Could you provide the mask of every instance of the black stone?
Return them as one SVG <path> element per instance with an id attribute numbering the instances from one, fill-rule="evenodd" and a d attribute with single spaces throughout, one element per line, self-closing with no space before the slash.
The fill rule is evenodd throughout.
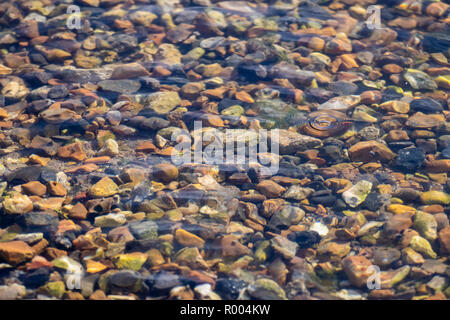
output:
<path id="1" fill-rule="evenodd" d="M 337 81 L 329 84 L 329 89 L 335 93 L 339 95 L 351 95 L 357 92 L 358 88 L 359 87 L 355 84 L 351 82 L 347 81 Z"/>
<path id="2" fill-rule="evenodd" d="M 316 244 L 320 242 L 321 238 L 319 234 L 317 232 L 313 231 L 301 231 L 299 232 L 295 232 L 288 235 L 288 239 L 298 244 L 301 249 L 309 248 Z"/>
<path id="3" fill-rule="evenodd" d="M 17 169 L 10 173 L 6 175 L 6 179 L 9 183 L 13 182 L 22 183 L 27 183 L 27 182 L 39 180 L 40 177 L 44 167 L 40 166 L 26 166 L 28 167 L 24 167 Z"/>
<path id="4" fill-rule="evenodd" d="M 69 95 L 69 91 L 67 87 L 64 85 L 56 85 L 58 86 L 54 86 L 50 89 L 48 94 L 49 98 L 54 99 L 58 99 L 63 98 Z"/>
<path id="5" fill-rule="evenodd" d="M 365 201 L 364 200 L 363 206 L 367 209 L 371 211 L 375 211 L 379 209 L 384 203 L 384 196 L 378 193 L 373 193 L 373 192 L 369 194 L 368 194 Z"/>
<path id="6" fill-rule="evenodd" d="M 336 201 L 337 198 L 335 196 L 331 195 L 326 195 L 322 196 L 319 196 L 311 197 L 311 202 L 315 204 L 323 204 L 321 205 L 326 206 L 330 207 L 334 205 Z"/>
<path id="7" fill-rule="evenodd" d="M 444 110 L 441 104 L 435 100 L 430 98 L 422 98 L 424 99 L 419 99 L 411 101 L 410 106 L 411 110 L 419 112 L 428 113 L 438 113 Z"/>
<path id="8" fill-rule="evenodd" d="M 21 223 L 26 227 L 27 231 L 34 232 L 41 232 L 45 233 L 53 231 L 57 229 L 59 221 L 58 216 L 49 212 L 34 211 L 34 212 L 25 213 L 20 218 Z"/>
<path id="9" fill-rule="evenodd" d="M 51 269 L 47 267 L 43 267 L 38 269 L 37 269 L 24 275 L 21 280 L 24 284 L 27 287 L 31 288 L 35 288 L 39 287 L 43 285 L 49 280 Z"/>
<path id="10" fill-rule="evenodd" d="M 144 130 L 159 130 L 165 128 L 169 126 L 170 122 L 164 119 L 156 117 L 150 117 L 152 118 L 147 118 L 143 119 L 140 123 L 140 128 Z"/>
<path id="11" fill-rule="evenodd" d="M 415 171 L 419 169 L 423 166 L 425 159 L 425 154 L 423 150 L 419 148 L 407 148 L 399 151 L 396 161 L 396 165 L 399 169 L 410 172 Z"/>
<path id="12" fill-rule="evenodd" d="M 113 286 L 120 288 L 132 288 L 139 282 L 141 278 L 139 273 L 133 271 L 127 270 L 117 272 L 109 277 L 109 283 Z"/>
<path id="13" fill-rule="evenodd" d="M 341 147 L 334 145 L 328 145 L 323 148 L 323 154 L 326 160 L 330 160 L 331 163 L 339 163 L 344 161 L 345 159 L 345 155 Z"/>
<path id="14" fill-rule="evenodd" d="M 233 278 L 221 278 L 223 279 L 219 279 L 216 283 L 215 291 L 219 294 L 222 299 L 229 300 L 236 300 L 239 296 L 240 292 L 248 285 L 242 280 L 237 279 Z"/>

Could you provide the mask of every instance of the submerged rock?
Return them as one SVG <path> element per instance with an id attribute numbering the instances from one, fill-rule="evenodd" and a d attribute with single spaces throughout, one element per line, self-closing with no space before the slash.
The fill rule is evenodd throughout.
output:
<path id="1" fill-rule="evenodd" d="M 364 202 L 367 196 L 371 191 L 372 187 L 372 183 L 368 181 L 362 180 L 356 184 L 342 194 L 342 196 L 344 200 L 350 207 L 354 208 Z"/>

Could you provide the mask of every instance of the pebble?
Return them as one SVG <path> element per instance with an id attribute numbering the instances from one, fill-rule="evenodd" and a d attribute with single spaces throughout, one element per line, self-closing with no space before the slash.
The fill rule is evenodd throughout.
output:
<path id="1" fill-rule="evenodd" d="M 272 280 L 268 279 L 259 279 L 253 284 L 248 287 L 248 291 L 251 296 L 257 299 L 264 300 L 287 300 L 286 294 L 282 288 L 278 284 Z"/>
<path id="2" fill-rule="evenodd" d="M 31 259 L 35 254 L 34 250 L 23 241 L 11 241 L 5 242 L 0 243 L 0 258 L 4 261 L 12 265 L 16 265 L 24 262 Z"/>
<path id="3" fill-rule="evenodd" d="M 177 179 L 179 172 L 177 168 L 177 167 L 172 164 L 168 163 L 161 163 L 156 165 L 155 165 L 153 169 L 152 174 L 155 178 L 164 182 L 167 183 L 171 182 L 173 180 Z"/>
<path id="4" fill-rule="evenodd" d="M 90 188 L 88 192 L 89 196 L 96 198 L 107 197 L 115 195 L 118 191 L 118 187 L 111 178 L 107 177 L 104 177 Z"/>
<path id="5" fill-rule="evenodd" d="M 418 148 L 406 148 L 400 150 L 397 155 L 396 162 L 397 167 L 403 171 L 410 172 L 415 172 L 423 166 L 425 162 L 425 153 L 422 149 Z"/>
<path id="6" fill-rule="evenodd" d="M 344 200 L 350 207 L 354 208 L 361 204 L 365 200 L 367 196 L 370 192 L 372 188 L 372 183 L 368 181 L 362 180 L 356 184 L 342 194 L 342 196 Z"/>
<path id="7" fill-rule="evenodd" d="M 415 214 L 414 219 L 414 229 L 419 232 L 419 234 L 429 241 L 434 241 L 437 237 L 437 222 L 432 214 L 427 213 L 425 212 L 419 211 Z"/>
<path id="8" fill-rule="evenodd" d="M 8 214 L 24 214 L 33 210 L 33 203 L 28 196 L 19 194 L 17 194 L 3 201 L 3 207 L 4 211 Z"/>
<path id="9" fill-rule="evenodd" d="M 125 215 L 118 213 L 116 214 L 112 213 L 106 215 L 100 216 L 95 218 L 94 225 L 98 227 L 107 228 L 111 228 L 120 226 L 126 223 L 127 221 Z"/>

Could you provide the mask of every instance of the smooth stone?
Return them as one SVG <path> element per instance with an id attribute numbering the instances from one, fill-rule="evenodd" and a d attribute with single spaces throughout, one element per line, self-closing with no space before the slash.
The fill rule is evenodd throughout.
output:
<path id="1" fill-rule="evenodd" d="M 138 222 L 130 223 L 129 227 L 130 231 L 133 235 L 135 237 L 138 239 L 156 239 L 158 235 L 158 226 L 155 222 L 151 221 L 144 221 L 142 222 Z"/>
<path id="2" fill-rule="evenodd" d="M 435 100 L 431 98 L 424 98 L 422 99 L 417 99 L 413 100 L 410 102 L 410 106 L 413 111 L 427 113 L 437 113 L 443 111 L 443 108 L 441 104 Z"/>
<path id="3" fill-rule="evenodd" d="M 257 299 L 264 300 L 287 300 L 286 294 L 284 290 L 274 281 L 270 279 L 257 279 L 255 283 L 249 286 L 248 291 L 251 296 Z"/>
<path id="4" fill-rule="evenodd" d="M 101 81 L 97 84 L 103 91 L 107 91 L 116 93 L 127 94 L 131 94 L 137 92 L 141 87 L 141 85 L 139 81 L 135 80 L 130 80 L 124 79 L 122 80 L 107 80 Z"/>
<path id="5" fill-rule="evenodd" d="M 424 89 L 429 90 L 433 90 L 437 89 L 437 85 L 429 75 L 421 71 L 414 69 L 407 69 L 406 73 L 404 75 L 405 79 L 408 81 L 412 88 L 419 90 Z"/>
<path id="6" fill-rule="evenodd" d="M 167 114 L 181 103 L 181 100 L 177 92 L 170 91 L 168 92 L 156 92 L 149 95 L 145 98 L 144 104 L 145 108 L 150 109 L 154 111 L 159 114 Z"/>
<path id="7" fill-rule="evenodd" d="M 364 202 L 367 196 L 371 191 L 372 187 L 372 183 L 368 181 L 362 180 L 356 184 L 342 194 L 342 197 L 347 204 L 351 207 L 354 208 Z"/>
<path id="8" fill-rule="evenodd" d="M 437 229 L 438 225 L 436 220 L 433 215 L 422 211 L 417 211 L 414 217 L 414 229 L 418 231 L 421 236 L 430 241 L 436 240 L 438 236 L 437 233 Z"/>

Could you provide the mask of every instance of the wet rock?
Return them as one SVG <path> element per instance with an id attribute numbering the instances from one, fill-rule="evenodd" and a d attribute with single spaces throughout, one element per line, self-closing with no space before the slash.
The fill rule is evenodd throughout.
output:
<path id="1" fill-rule="evenodd" d="M 111 156 L 115 156 L 119 154 L 120 153 L 118 144 L 115 140 L 111 139 L 107 139 L 109 140 L 106 140 L 103 146 L 99 151 L 97 155 L 101 156 L 104 155 Z"/>
<path id="2" fill-rule="evenodd" d="M 173 288 L 182 285 L 181 279 L 178 275 L 167 272 L 159 272 L 153 277 L 146 280 L 150 285 L 151 283 L 151 290 L 155 292 L 157 294 L 166 294 Z"/>
<path id="3" fill-rule="evenodd" d="M 437 236 L 437 222 L 432 214 L 426 213 L 427 212 L 417 211 L 414 217 L 414 229 L 418 231 L 421 236 L 430 241 L 436 240 Z"/>
<path id="4" fill-rule="evenodd" d="M 415 113 L 415 114 L 408 118 L 406 125 L 413 128 L 418 129 L 431 129 L 437 127 L 443 120 L 444 119 L 441 120 L 433 115 L 426 115 L 420 112 Z"/>
<path id="5" fill-rule="evenodd" d="M 222 249 L 222 256 L 224 257 L 228 257 L 237 258 L 244 255 L 248 255 L 251 254 L 251 250 L 247 247 L 239 242 L 237 238 L 231 235 L 227 235 L 221 238 L 220 244 Z"/>
<path id="6" fill-rule="evenodd" d="M 135 271 L 139 271 L 147 260 L 147 255 L 143 253 L 138 252 L 134 252 L 134 253 L 125 254 L 121 254 L 115 257 L 114 256 L 114 260 L 115 266 L 119 269 L 126 269 Z"/>
<path id="7" fill-rule="evenodd" d="M 17 300 L 25 296 L 26 294 L 26 289 L 24 286 L 14 283 L 13 284 L 0 286 L 0 300 Z"/>
<path id="8" fill-rule="evenodd" d="M 177 48 L 177 47 L 171 44 L 170 44 L 165 43 L 160 45 L 157 52 L 155 56 L 155 61 L 159 63 L 164 64 L 168 66 L 173 66 L 181 63 L 182 54 L 180 52 Z"/>
<path id="9" fill-rule="evenodd" d="M 306 199 L 314 192 L 314 189 L 301 187 L 300 185 L 291 185 L 283 195 L 283 198 L 289 199 L 293 199 L 299 201 Z"/>
<path id="10" fill-rule="evenodd" d="M 298 224 L 304 216 L 305 212 L 301 209 L 293 206 L 285 206 L 281 211 L 274 214 L 268 224 L 270 226 L 274 228 L 282 228 L 282 229 L 290 227 L 291 225 Z"/>
<path id="11" fill-rule="evenodd" d="M 295 232 L 289 235 L 288 239 L 298 244 L 299 247 L 305 249 L 305 248 L 309 248 L 320 242 L 321 238 L 319 234 L 315 231 L 301 231 L 299 232 Z"/>
<path id="12" fill-rule="evenodd" d="M 385 145 L 379 142 L 373 141 L 365 141 L 363 142 L 359 142 L 351 147 L 349 151 L 350 158 L 354 161 L 359 161 L 368 162 L 375 161 L 385 161 L 383 162 L 391 161 L 396 155 Z"/>
<path id="13" fill-rule="evenodd" d="M 151 221 L 144 221 L 142 222 L 138 222 L 130 224 L 129 228 L 134 237 L 138 239 L 155 239 L 158 235 L 158 226 L 155 222 Z"/>
<path id="14" fill-rule="evenodd" d="M 448 253 L 450 253 L 450 227 L 448 226 L 439 231 L 439 242 L 441 246 L 441 251 Z"/>
<path id="15" fill-rule="evenodd" d="M 123 79 L 121 80 L 105 80 L 98 82 L 98 86 L 104 91 L 122 94 L 131 94 L 137 92 L 141 87 L 141 86 L 140 82 L 136 80 Z"/>
<path id="16" fill-rule="evenodd" d="M 431 98 L 424 98 L 422 99 L 418 99 L 411 101 L 410 105 L 411 109 L 417 112 L 430 113 L 437 113 L 443 111 L 443 108 L 441 104 L 435 100 Z"/>
<path id="17" fill-rule="evenodd" d="M 421 168 L 424 164 L 425 160 L 425 154 L 423 150 L 419 148 L 406 148 L 399 151 L 397 157 L 395 161 L 397 167 L 402 170 L 409 172 L 413 171 L 414 172 Z"/>
<path id="18" fill-rule="evenodd" d="M 77 161 L 82 161 L 86 159 L 87 157 L 83 149 L 83 147 L 81 143 L 77 142 L 75 143 L 69 144 L 58 149 L 58 157 L 66 159 L 69 159 Z"/>
<path id="19" fill-rule="evenodd" d="M 199 251 L 198 248 L 185 248 L 177 252 L 175 259 L 176 262 L 181 265 L 185 265 L 190 267 L 193 268 L 203 269 L 207 269 L 207 265 Z"/>
<path id="20" fill-rule="evenodd" d="M 344 200 L 350 207 L 354 208 L 361 204 L 363 202 L 364 202 L 367 196 L 370 192 L 372 188 L 372 183 L 368 181 L 362 180 L 356 184 L 342 194 L 342 196 Z"/>
<path id="21" fill-rule="evenodd" d="M 433 250 L 429 242 L 425 239 L 417 235 L 411 238 L 410 244 L 409 244 L 411 248 L 427 257 L 428 258 L 434 259 L 438 256 L 437 255 Z"/>
<path id="22" fill-rule="evenodd" d="M 318 107 L 318 110 L 329 110 L 340 111 L 344 112 L 357 105 L 360 101 L 360 97 L 358 96 L 339 96 L 341 97 L 337 97 L 333 98 L 322 104 Z"/>
<path id="23" fill-rule="evenodd" d="M 362 287 L 367 285 L 368 278 L 374 273 L 374 270 L 371 270 L 372 263 L 368 259 L 363 256 L 351 256 L 345 258 L 342 262 L 343 269 L 352 284 L 358 287 Z"/>
<path id="24" fill-rule="evenodd" d="M 413 225 L 413 223 L 409 214 L 397 214 L 387 220 L 386 225 L 386 231 L 389 233 L 399 233 L 407 229 Z"/>
<path id="25" fill-rule="evenodd" d="M 110 79 L 113 80 L 117 80 L 130 79 L 139 77 L 144 76 L 148 76 L 149 72 L 141 65 L 137 63 L 131 63 L 129 64 L 121 65 L 114 69 Z"/>
<path id="26" fill-rule="evenodd" d="M 396 261 L 401 258 L 401 253 L 398 249 L 394 248 L 384 247 L 379 247 L 374 250 L 373 258 L 375 264 L 382 267 L 386 267 L 390 265 Z"/>
<path id="27" fill-rule="evenodd" d="M 24 214 L 33 210 L 33 204 L 29 197 L 25 195 L 17 194 L 3 201 L 3 208 L 6 213 L 11 214 Z"/>
<path id="28" fill-rule="evenodd" d="M 287 300 L 286 294 L 282 288 L 274 281 L 269 279 L 259 279 L 253 284 L 248 287 L 248 291 L 251 296 L 257 299 L 264 300 Z"/>
<path id="29" fill-rule="evenodd" d="M 196 235 L 182 229 L 178 229 L 175 233 L 175 239 L 176 239 L 178 243 L 185 247 L 196 247 L 201 248 L 205 245 L 205 241 Z"/>
<path id="30" fill-rule="evenodd" d="M 146 108 L 150 109 L 154 111 L 159 114 L 165 114 L 171 111 L 181 103 L 181 100 L 177 92 L 169 91 L 171 92 L 159 92 L 153 93 L 146 97 L 144 104 Z"/>
<path id="31" fill-rule="evenodd" d="M 421 194 L 420 197 L 422 203 L 430 205 L 435 204 L 442 204 L 446 205 L 450 203 L 450 197 L 448 194 L 441 191 L 429 191 Z"/>
<path id="32" fill-rule="evenodd" d="M 138 292 L 140 289 L 142 281 L 140 274 L 137 272 L 129 270 L 124 270 L 115 273 L 110 276 L 108 280 L 109 280 L 109 284 L 114 287 L 125 289 L 127 289 L 133 292 Z"/>
<path id="33" fill-rule="evenodd" d="M 126 218 L 123 214 L 117 213 L 112 213 L 106 215 L 100 216 L 95 218 L 94 225 L 98 227 L 107 228 L 111 228 L 118 227 L 126 223 L 127 222 Z"/>
<path id="34" fill-rule="evenodd" d="M 413 248 L 407 247 L 402 250 L 402 258 L 405 263 L 415 265 L 424 263 L 424 261 L 423 256 L 412 249 Z"/>
<path id="35" fill-rule="evenodd" d="M 264 195 L 270 198 L 277 198 L 281 196 L 286 190 L 286 189 L 275 182 L 271 180 L 264 180 L 259 183 L 256 187 L 256 189 Z"/>
<path id="36" fill-rule="evenodd" d="M 423 89 L 432 90 L 437 89 L 437 85 L 429 75 L 421 71 L 414 69 L 407 69 L 406 73 L 404 75 L 405 78 L 411 86 L 412 88 L 420 90 Z"/>
<path id="37" fill-rule="evenodd" d="M 23 214 L 21 217 L 22 224 L 30 231 L 35 232 L 42 232 L 46 233 L 49 232 L 56 231 L 59 221 L 58 216 L 56 212 L 48 211 L 33 211 Z"/>
<path id="38" fill-rule="evenodd" d="M 64 108 L 61 108 L 57 109 L 49 109 L 44 111 L 39 114 L 39 117 L 43 119 L 46 122 L 52 124 L 59 124 L 65 122 L 65 121 L 74 120 L 78 118 L 78 116 L 74 111 Z"/>
<path id="39" fill-rule="evenodd" d="M 298 249 L 299 245 L 295 242 L 288 239 L 282 236 L 274 236 L 276 237 L 272 238 L 270 242 L 273 249 L 287 259 L 290 259 L 294 257 Z"/>
<path id="40" fill-rule="evenodd" d="M 22 189 L 29 195 L 31 195 L 42 196 L 46 194 L 47 190 L 46 186 L 42 184 L 38 181 L 32 181 L 22 185 Z"/>
<path id="41" fill-rule="evenodd" d="M 103 178 L 95 184 L 89 189 L 88 194 L 92 197 L 96 198 L 107 197 L 114 195 L 118 192 L 118 187 L 111 178 L 107 177 Z"/>
<path id="42" fill-rule="evenodd" d="M 222 298 L 223 299 L 230 300 L 234 300 L 238 298 L 240 294 L 247 286 L 247 284 L 243 281 L 239 279 L 231 278 L 221 278 L 216 282 L 216 286 L 215 289 Z"/>

